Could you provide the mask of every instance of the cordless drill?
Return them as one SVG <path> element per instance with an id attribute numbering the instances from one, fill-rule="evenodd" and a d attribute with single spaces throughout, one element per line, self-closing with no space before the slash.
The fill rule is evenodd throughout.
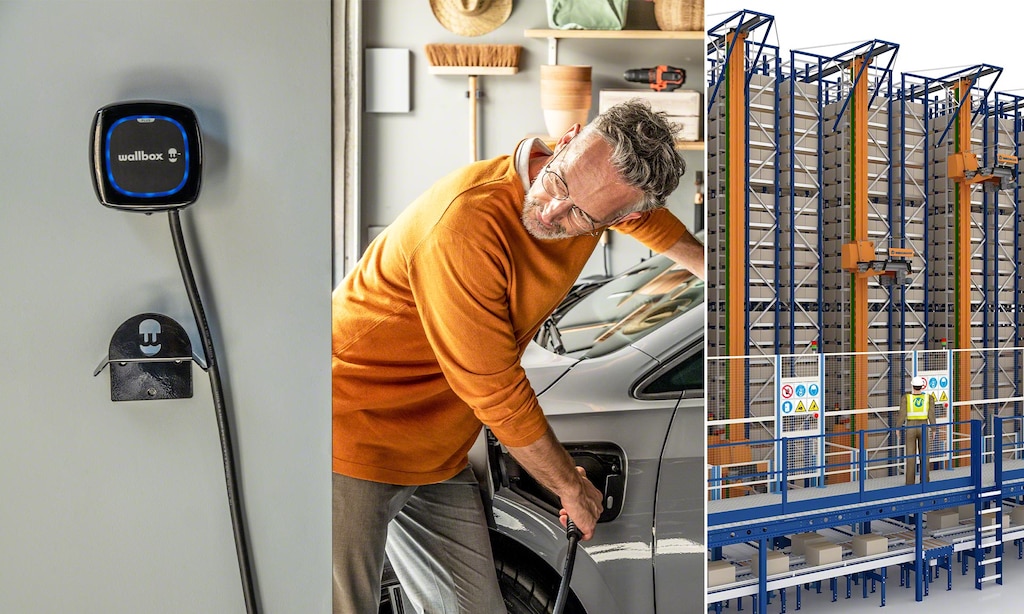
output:
<path id="1" fill-rule="evenodd" d="M 665 65 L 660 65 L 652 68 L 630 69 L 626 71 L 624 77 L 626 81 L 638 83 L 648 83 L 653 90 L 658 91 L 672 91 L 680 87 L 685 81 L 685 72 L 683 69 Z"/>

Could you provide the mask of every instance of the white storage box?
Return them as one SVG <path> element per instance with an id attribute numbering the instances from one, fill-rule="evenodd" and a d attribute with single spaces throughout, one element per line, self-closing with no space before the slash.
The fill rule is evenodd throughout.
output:
<path id="1" fill-rule="evenodd" d="M 672 91 L 656 91 L 649 89 L 617 89 L 599 90 L 599 114 L 614 105 L 635 98 L 640 98 L 649 103 L 653 110 L 666 112 L 670 121 L 679 125 L 679 130 L 675 138 L 685 141 L 699 141 L 701 133 L 701 101 L 702 97 L 700 91 L 680 89 Z"/>

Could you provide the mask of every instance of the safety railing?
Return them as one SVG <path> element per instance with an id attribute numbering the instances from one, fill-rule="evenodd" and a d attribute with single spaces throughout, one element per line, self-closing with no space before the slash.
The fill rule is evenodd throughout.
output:
<path id="1" fill-rule="evenodd" d="M 720 522 L 732 522 L 783 515 L 821 508 L 827 499 L 827 507 L 861 504 L 888 498 L 955 488 L 967 488 L 980 482 L 982 464 L 1024 453 L 1015 436 L 997 437 L 993 454 L 983 455 L 983 423 L 977 420 L 953 424 L 953 431 L 964 430 L 964 435 L 957 434 L 948 446 L 925 446 L 925 466 L 916 471 L 919 482 L 908 486 L 898 469 L 912 462 L 918 464 L 919 454 L 893 445 L 887 454 L 872 456 L 868 442 L 881 437 L 906 441 L 907 432 L 918 431 L 922 443 L 938 439 L 933 433 L 943 432 L 949 425 L 925 425 L 892 429 L 868 429 L 843 434 L 856 440 L 857 446 L 841 444 L 830 445 L 824 457 L 791 458 L 792 451 L 816 447 L 835 434 L 718 443 L 708 447 L 709 457 L 726 458 L 731 462 L 708 465 L 707 498 L 714 502 L 737 497 L 759 496 L 749 506 L 737 505 L 724 506 L 721 514 L 709 503 L 708 527 Z M 829 481 L 830 476 L 847 477 L 848 485 L 838 490 L 824 488 L 839 481 Z M 1020 418 L 1013 427 L 1002 423 L 1011 421 L 997 418 L 998 426 L 1010 435 L 1020 428 Z M 824 478 L 792 478 L 817 473 Z M 1023 465 L 1018 476 L 1024 478 Z"/>

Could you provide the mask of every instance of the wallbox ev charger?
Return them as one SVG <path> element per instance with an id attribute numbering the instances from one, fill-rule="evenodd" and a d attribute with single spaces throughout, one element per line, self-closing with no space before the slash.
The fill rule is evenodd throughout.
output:
<path id="1" fill-rule="evenodd" d="M 101 203 L 112 208 L 148 212 L 168 210 L 187 206 L 196 200 L 200 191 L 202 163 L 202 146 L 199 125 L 195 114 L 191 109 L 177 104 L 153 101 L 135 101 L 111 104 L 102 108 L 95 115 L 91 137 L 92 149 L 93 183 Z"/>
<path id="2" fill-rule="evenodd" d="M 117 209 L 150 213 L 167 210 L 177 259 L 204 350 L 220 437 L 228 500 L 246 610 L 248 614 L 259 614 L 259 606 L 248 538 L 227 409 L 212 337 L 189 260 L 178 210 L 194 202 L 199 194 L 203 156 L 199 125 L 194 111 L 179 104 L 156 101 L 131 101 L 107 105 L 97 111 L 92 125 L 91 144 L 92 178 L 97 197 L 103 205 Z"/>

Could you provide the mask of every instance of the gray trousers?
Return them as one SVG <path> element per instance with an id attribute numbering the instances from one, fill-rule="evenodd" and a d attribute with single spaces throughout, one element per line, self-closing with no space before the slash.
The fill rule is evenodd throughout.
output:
<path id="1" fill-rule="evenodd" d="M 922 438 L 922 432 L 921 425 L 926 423 L 924 421 L 907 420 L 905 424 L 908 427 L 905 432 L 906 480 L 906 485 L 911 485 L 916 483 L 916 472 L 915 455 L 920 460 L 920 464 L 922 468 L 922 475 L 928 476 L 928 472 L 926 467 L 928 442 L 927 436 Z M 925 481 L 930 481 L 926 476 Z"/>
<path id="2" fill-rule="evenodd" d="M 333 614 L 377 614 L 380 600 L 381 577 L 386 553 L 405 591 L 417 612 L 429 614 L 506 614 L 497 579 L 479 487 L 472 471 L 468 466 L 462 473 L 442 483 L 423 486 L 401 486 L 365 481 L 337 474 L 333 474 Z"/>

